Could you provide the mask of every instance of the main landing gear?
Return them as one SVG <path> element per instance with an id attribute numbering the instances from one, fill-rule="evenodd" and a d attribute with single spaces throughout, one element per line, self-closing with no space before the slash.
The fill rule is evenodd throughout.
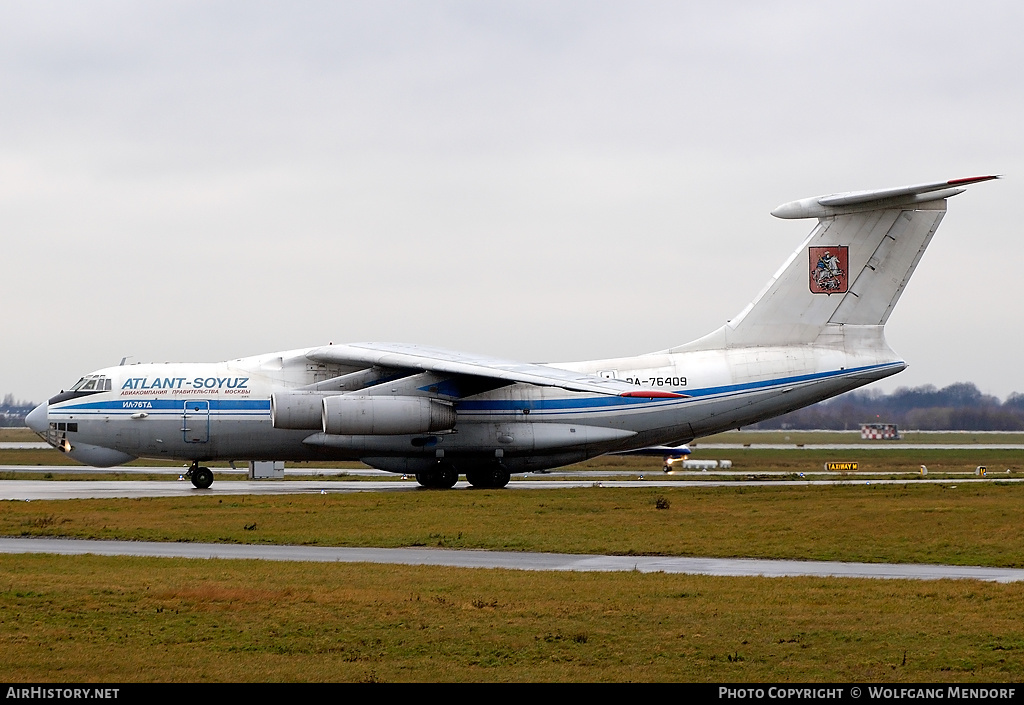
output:
<path id="1" fill-rule="evenodd" d="M 466 479 L 474 488 L 483 489 L 499 489 L 505 487 L 511 479 L 510 473 L 501 464 L 495 464 L 484 468 L 479 467 L 465 471 Z M 434 469 L 416 473 L 417 482 L 425 488 L 438 489 L 451 489 L 458 480 L 459 474 L 456 468 L 447 464 L 440 464 Z"/>
<path id="2" fill-rule="evenodd" d="M 432 470 L 416 473 L 417 482 L 424 487 L 434 489 L 450 489 L 458 482 L 458 472 L 449 466 L 439 466 Z"/>
<path id="3" fill-rule="evenodd" d="M 491 468 L 468 470 L 466 474 L 467 481 L 475 488 L 488 489 L 499 489 L 505 487 L 509 482 L 511 478 L 510 474 L 503 466 L 497 465 Z"/>
<path id="4" fill-rule="evenodd" d="M 208 468 L 199 466 L 198 461 L 194 461 L 192 465 L 185 476 L 189 478 L 195 487 L 201 489 L 207 489 L 212 485 L 214 478 L 212 471 Z"/>

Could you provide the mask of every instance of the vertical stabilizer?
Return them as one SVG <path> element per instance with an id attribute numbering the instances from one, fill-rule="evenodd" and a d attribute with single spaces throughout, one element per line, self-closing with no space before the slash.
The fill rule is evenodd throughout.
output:
<path id="1" fill-rule="evenodd" d="M 784 218 L 819 218 L 818 224 L 750 305 L 720 330 L 677 350 L 727 346 L 731 347 L 813 343 L 828 326 L 883 326 L 888 318 L 946 212 L 946 199 L 962 192 L 965 185 L 998 177 L 986 176 L 891 189 L 840 194 L 806 199 L 775 208 L 773 215 Z"/>

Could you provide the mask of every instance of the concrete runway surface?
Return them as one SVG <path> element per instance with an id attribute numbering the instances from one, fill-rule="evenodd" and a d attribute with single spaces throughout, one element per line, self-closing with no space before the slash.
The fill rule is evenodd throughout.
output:
<path id="1" fill-rule="evenodd" d="M 546 571 L 612 572 L 619 571 L 730 576 L 790 577 L 795 576 L 933 580 L 938 579 L 969 579 L 997 582 L 1024 582 L 1024 569 L 937 565 L 905 565 L 809 561 L 553 554 L 419 548 L 364 548 L 174 543 L 33 538 L 0 538 L 0 553 L 15 554 L 33 553 L 176 558 L 332 562 L 354 562 Z"/>
<path id="2" fill-rule="evenodd" d="M 240 480 L 217 481 L 210 489 L 200 490 L 187 481 L 131 480 L 68 481 L 48 480 L 0 480 L 0 500 L 35 501 L 40 500 L 160 497 L 310 494 L 325 494 L 345 492 L 434 491 L 420 487 L 412 477 L 404 480 L 389 474 L 392 479 L 372 480 L 264 480 L 260 481 Z M 553 475 L 514 476 L 506 490 L 559 489 L 599 487 L 609 489 L 651 487 L 682 488 L 757 486 L 799 486 L 921 484 L 963 485 L 980 482 L 1024 482 L 1024 478 L 995 477 L 979 478 L 973 476 L 955 479 L 930 479 L 926 478 L 900 479 L 788 480 L 683 480 L 667 477 L 660 472 L 648 474 L 644 479 L 617 480 L 602 476 L 597 479 L 542 479 Z M 453 491 L 474 491 L 464 479 L 456 485 Z M 571 473 L 578 477 L 587 478 L 591 473 Z M 613 473 L 620 477 L 627 473 Z"/>

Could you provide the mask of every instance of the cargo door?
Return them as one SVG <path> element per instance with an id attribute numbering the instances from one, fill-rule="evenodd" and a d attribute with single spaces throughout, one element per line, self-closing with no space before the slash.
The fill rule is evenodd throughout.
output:
<path id="1" fill-rule="evenodd" d="M 205 400 L 190 400 L 184 403 L 182 432 L 184 441 L 188 443 L 206 443 L 209 439 L 210 417 L 210 402 Z"/>

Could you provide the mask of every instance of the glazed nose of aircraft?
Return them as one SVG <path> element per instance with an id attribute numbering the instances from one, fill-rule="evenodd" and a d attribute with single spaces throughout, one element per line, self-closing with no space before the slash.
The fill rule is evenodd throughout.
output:
<path id="1" fill-rule="evenodd" d="M 40 434 L 44 433 L 49 429 L 48 416 L 48 404 L 44 402 L 33 409 L 26 417 L 26 425 L 35 432 Z"/>

